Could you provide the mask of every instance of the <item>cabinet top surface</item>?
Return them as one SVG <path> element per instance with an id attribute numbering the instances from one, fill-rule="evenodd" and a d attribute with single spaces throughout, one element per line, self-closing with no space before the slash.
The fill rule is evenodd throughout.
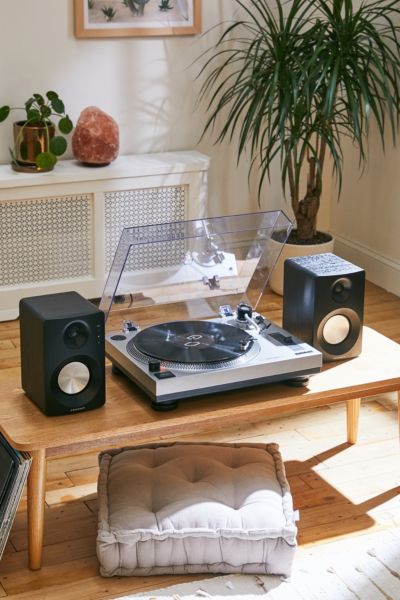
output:
<path id="1" fill-rule="evenodd" d="M 182 151 L 148 154 L 128 155 L 122 155 L 107 166 L 99 167 L 89 167 L 81 164 L 75 160 L 63 160 L 58 162 L 53 171 L 42 173 L 22 173 L 14 171 L 9 163 L 0 165 L 0 189 L 36 186 L 85 181 L 94 181 L 179 173 L 206 171 L 209 167 L 209 157 L 194 150 Z"/>

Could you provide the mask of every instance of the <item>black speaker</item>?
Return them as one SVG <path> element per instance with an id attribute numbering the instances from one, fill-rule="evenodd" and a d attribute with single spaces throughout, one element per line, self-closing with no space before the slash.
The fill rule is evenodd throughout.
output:
<path id="1" fill-rule="evenodd" d="M 104 404 L 105 398 L 104 313 L 76 292 L 68 292 L 25 298 L 20 301 L 20 331 L 22 387 L 31 400 L 47 415 L 52 416 L 94 409 Z"/>
<path id="2" fill-rule="evenodd" d="M 287 331 L 316 348 L 322 353 L 324 361 L 329 361 L 358 356 L 361 352 L 364 305 L 365 271 L 333 254 L 322 254 L 286 259 L 284 266 L 283 326 Z"/>

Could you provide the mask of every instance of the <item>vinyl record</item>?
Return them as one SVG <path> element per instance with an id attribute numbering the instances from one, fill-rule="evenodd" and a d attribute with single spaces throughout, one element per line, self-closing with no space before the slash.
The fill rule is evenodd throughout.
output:
<path id="1" fill-rule="evenodd" d="M 253 339 L 247 332 L 226 324 L 209 321 L 177 321 L 156 325 L 139 332 L 132 340 L 136 349 L 146 355 L 159 360 L 186 363 L 203 363 L 216 362 L 235 359 L 247 352 L 253 346 Z"/>

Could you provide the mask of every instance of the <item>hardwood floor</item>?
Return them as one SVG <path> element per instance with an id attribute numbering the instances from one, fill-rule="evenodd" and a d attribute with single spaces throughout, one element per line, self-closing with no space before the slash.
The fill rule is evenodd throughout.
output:
<path id="1" fill-rule="evenodd" d="M 238 427 L 189 438 L 227 441 L 278 442 L 285 461 L 295 505 L 301 515 L 298 540 L 300 545 L 317 544 L 328 540 L 365 534 L 378 529 L 388 529 L 400 525 L 400 482 L 399 437 L 396 398 L 386 397 L 363 402 L 361 409 L 359 441 L 354 447 L 346 443 L 346 427 L 345 406 L 340 404 L 265 422 L 247 422 Z M 49 461 L 48 472 L 44 565 L 41 571 L 31 572 L 27 566 L 26 499 L 22 500 L 0 568 L 0 598 L 39 600 L 96 600 L 122 596 L 128 593 L 160 588 L 188 578 L 172 576 L 104 579 L 99 577 L 95 548 L 97 502 L 96 498 L 97 456 L 92 453 L 78 456 L 65 457 Z M 367 284 L 365 323 L 400 343 L 400 299 L 373 285 Z M 18 321 L 0 323 L 0 369 L 19 365 L 19 346 Z M 278 323 L 281 318 L 281 298 L 271 293 L 266 293 L 260 311 Z"/>

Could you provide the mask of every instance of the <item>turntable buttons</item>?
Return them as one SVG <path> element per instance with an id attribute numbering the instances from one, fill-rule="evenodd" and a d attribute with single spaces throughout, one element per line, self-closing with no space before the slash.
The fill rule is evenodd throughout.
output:
<path id="1" fill-rule="evenodd" d="M 154 375 L 157 378 L 161 380 L 161 379 L 165 379 L 175 377 L 175 375 L 170 371 L 162 371 L 158 372 L 155 372 Z"/>
<path id="2" fill-rule="evenodd" d="M 125 336 L 121 334 L 119 334 L 111 336 L 111 339 L 114 341 L 121 341 L 126 340 L 126 336 Z"/>
<path id="3" fill-rule="evenodd" d="M 161 364 L 160 361 L 150 361 L 148 364 L 148 368 L 149 372 L 154 373 L 155 373 L 159 372 L 161 368 Z"/>

